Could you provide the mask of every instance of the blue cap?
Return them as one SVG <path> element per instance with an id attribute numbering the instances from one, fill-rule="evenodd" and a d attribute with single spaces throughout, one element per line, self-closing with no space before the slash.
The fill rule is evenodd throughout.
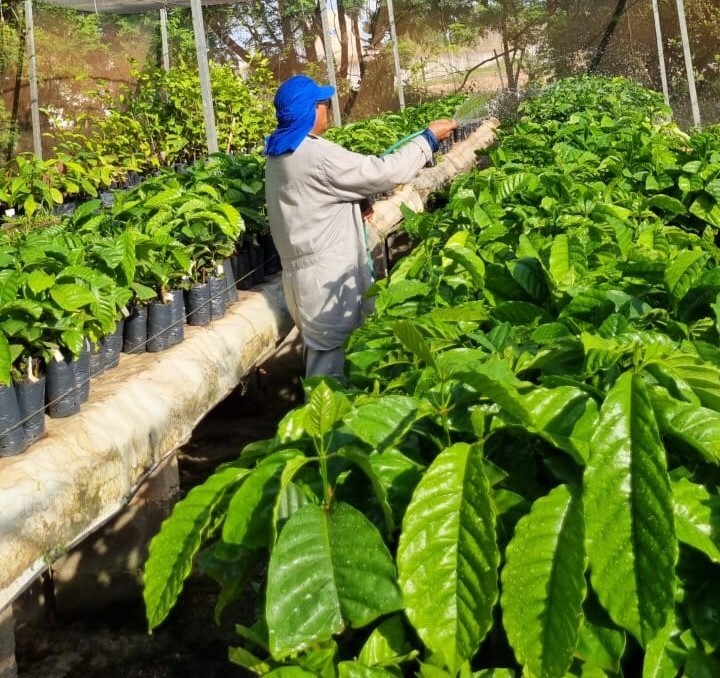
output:
<path id="1" fill-rule="evenodd" d="M 336 92 L 332 86 L 321 86 L 309 77 L 304 75 L 294 75 L 281 84 L 276 93 L 274 100 L 278 125 L 273 133 L 266 140 L 266 154 L 271 156 L 284 154 L 295 150 L 315 125 L 316 107 L 317 103 L 329 99 Z"/>

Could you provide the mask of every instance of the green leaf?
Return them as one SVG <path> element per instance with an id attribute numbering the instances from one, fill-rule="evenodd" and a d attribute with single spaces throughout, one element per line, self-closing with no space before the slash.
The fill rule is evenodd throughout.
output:
<path id="1" fill-rule="evenodd" d="M 460 443 L 446 449 L 437 456 L 417 486 L 405 515 L 397 555 L 400 582 L 405 598 L 406 615 L 427 647 L 440 656 L 453 674 L 462 664 L 473 656 L 492 623 L 492 610 L 498 594 L 497 571 L 499 556 L 495 540 L 495 520 L 480 446 Z"/>
<path id="2" fill-rule="evenodd" d="M 329 512 L 316 505 L 305 506 L 292 515 L 282 530 L 270 559 L 266 597 L 266 614 L 269 632 L 271 654 L 278 659 L 303 649 L 314 643 L 329 639 L 348 625 L 361 628 L 379 617 L 400 608 L 402 603 L 397 585 L 393 561 L 376 528 L 358 511 L 346 504 L 339 503 Z"/>
<path id="3" fill-rule="evenodd" d="M 642 678 L 677 678 L 683 662 L 678 663 L 670 650 L 673 642 L 673 636 L 678 634 L 674 615 L 648 644 L 646 650 L 643 663 Z"/>
<path id="4" fill-rule="evenodd" d="M 164 521 L 159 532 L 150 543 L 148 560 L 145 565 L 143 578 L 144 584 L 143 596 L 145 601 L 147 619 L 151 630 L 156 627 L 165 619 L 182 589 L 183 582 L 190 572 L 193 558 L 210 527 L 216 510 L 227 492 L 250 472 L 245 469 L 230 467 L 217 472 L 202 484 L 192 489 L 187 496 L 175 505 L 170 516 Z"/>
<path id="5" fill-rule="evenodd" d="M 50 187 L 49 192 L 52 202 L 53 202 L 59 205 L 63 203 L 63 196 L 59 189 L 54 187 Z"/>
<path id="6" fill-rule="evenodd" d="M 396 674 L 386 669 L 376 666 L 368 666 L 359 661 L 343 661 L 338 664 L 338 678 L 397 678 Z"/>
<path id="7" fill-rule="evenodd" d="M 672 481 L 673 500 L 676 530 L 678 538 L 681 542 L 693 547 L 704 553 L 715 563 L 720 563 L 720 498 L 716 495 L 711 495 L 706 488 L 685 478 Z"/>
<path id="8" fill-rule="evenodd" d="M 676 198 L 663 194 L 658 194 L 649 199 L 647 204 L 651 207 L 658 207 L 674 216 L 676 215 L 685 214 L 687 210 L 684 204 Z"/>
<path id="9" fill-rule="evenodd" d="M 391 446 L 405 435 L 409 429 L 422 415 L 419 400 L 410 396 L 390 395 L 370 399 L 354 406 L 352 410 L 344 417 L 344 423 L 351 432 L 374 449 L 381 450 Z"/>
<path id="10" fill-rule="evenodd" d="M 577 643 L 582 617 L 582 602 L 585 596 L 585 576 L 584 520 L 581 498 L 564 485 L 559 485 L 546 496 L 535 501 L 529 514 L 519 521 L 505 554 L 506 563 L 502 573 L 502 594 L 503 623 L 518 661 L 528 669 L 531 675 L 562 678 L 570 666 Z"/>
<path id="11" fill-rule="evenodd" d="M 715 198 L 704 194 L 697 197 L 695 201 L 691 205 L 689 211 L 694 215 L 716 228 L 720 228 L 720 205 Z"/>
<path id="12" fill-rule="evenodd" d="M 703 272 L 708 256 L 705 252 L 697 250 L 682 251 L 673 262 L 668 267 L 665 272 L 665 282 L 668 290 L 672 295 L 674 299 L 678 301 L 684 297 Z"/>
<path id="13" fill-rule="evenodd" d="M 24 201 L 23 206 L 24 211 L 27 216 L 31 217 L 37 209 L 38 206 L 37 203 L 32 195 L 28 195 Z"/>
<path id="14" fill-rule="evenodd" d="M 423 336 L 411 321 L 403 320 L 395 323 L 392 325 L 393 332 L 406 350 L 422 360 L 429 366 L 434 366 L 435 362 L 429 347 Z"/>
<path id="15" fill-rule="evenodd" d="M 544 438 L 560 449 L 570 454 L 580 464 L 585 465 L 589 456 L 590 440 L 598 419 L 598 409 L 594 400 L 585 392 L 571 386 L 559 386 L 551 389 L 538 387 L 519 397 L 528 414 L 527 423 Z"/>
<path id="16" fill-rule="evenodd" d="M 371 666 L 382 664 L 394 663 L 413 653 L 413 647 L 408 639 L 406 629 L 400 616 L 391 616 L 374 629 L 366 641 L 358 657 L 359 661 L 366 665 Z"/>
<path id="17" fill-rule="evenodd" d="M 704 406 L 720 412 L 720 367 L 708 362 L 704 362 L 695 355 L 676 353 L 662 359 L 657 363 L 660 370 L 688 387 Z"/>
<path id="18" fill-rule="evenodd" d="M 269 663 L 261 659 L 241 646 L 228 648 L 228 657 L 231 662 L 259 675 L 267 675 L 270 671 L 271 667 Z M 300 669 L 297 673 L 294 674 L 294 678 L 299 678 L 303 675 L 314 678 L 318 678 L 312 672 L 304 672 Z"/>
<path id="19" fill-rule="evenodd" d="M 407 300 L 418 297 L 426 297 L 432 290 L 431 286 L 427 283 L 412 279 L 400 280 L 384 288 L 377 297 L 375 305 L 376 311 L 380 315 L 389 309 L 402 304 Z"/>
<path id="20" fill-rule="evenodd" d="M 478 290 L 484 288 L 485 272 L 485 266 L 483 260 L 469 248 L 461 245 L 458 245 L 448 242 L 443 251 L 443 255 L 458 264 L 469 273 L 473 283 Z"/>
<path id="21" fill-rule="evenodd" d="M 47 272 L 40 270 L 35 270 L 28 274 L 27 281 L 27 285 L 33 293 L 37 294 L 53 286 L 55 282 L 55 277 Z"/>
<path id="22" fill-rule="evenodd" d="M 270 547 L 273 548 L 277 538 L 278 529 L 282 523 L 303 506 L 311 502 L 298 486 L 292 482 L 295 476 L 305 465 L 316 460 L 301 456 L 296 456 L 289 460 L 285 466 L 280 477 L 279 487 L 277 492 L 272 515 Z"/>
<path id="23" fill-rule="evenodd" d="M 42 316 L 46 309 L 46 305 L 42 303 L 37 302 L 27 299 L 19 299 L 19 300 L 5 304 L 3 311 L 6 312 L 10 317 L 16 311 L 31 317 L 35 320 L 39 320 Z"/>
<path id="24" fill-rule="evenodd" d="M 144 204 L 146 208 L 160 208 L 169 206 L 183 196 L 183 190 L 179 188 L 168 188 L 146 199 Z"/>
<path id="25" fill-rule="evenodd" d="M 496 198 L 501 202 L 508 199 L 515 192 L 522 188 L 534 178 L 532 174 L 525 172 L 516 172 L 503 179 L 502 183 L 496 188 Z"/>
<path id="26" fill-rule="evenodd" d="M 72 312 L 94 303 L 97 300 L 95 295 L 88 288 L 72 283 L 54 285 L 49 292 L 52 298 L 63 310 Z"/>
<path id="27" fill-rule="evenodd" d="M 136 243 L 137 232 L 128 228 L 118 235 L 117 240 L 118 245 L 122 252 L 122 269 L 124 273 L 126 283 L 131 284 L 134 280 L 137 266 Z M 136 293 L 140 299 L 147 299 L 153 297 L 139 295 L 136 288 Z"/>
<path id="28" fill-rule="evenodd" d="M 238 599 L 244 592 L 248 582 L 255 572 L 259 558 L 258 554 L 236 545 L 227 544 L 220 539 L 197 555 L 198 566 L 201 571 L 211 577 L 221 586 L 215 601 L 214 614 L 215 623 L 220 626 L 223 612 L 229 604 Z"/>
<path id="29" fill-rule="evenodd" d="M 531 325 L 539 323 L 548 323 L 552 321 L 552 317 L 541 307 L 533 303 L 525 301 L 505 301 L 497 304 L 494 309 L 493 314 L 495 318 L 501 322 L 508 322 L 515 326 L 522 325 Z"/>
<path id="30" fill-rule="evenodd" d="M 60 337 L 61 341 L 60 343 L 66 347 L 74 357 L 80 355 L 84 345 L 85 339 L 83 332 L 75 329 L 71 329 L 62 331 Z"/>
<path id="31" fill-rule="evenodd" d="M 706 650 L 715 651 L 720 647 L 720 625 L 717 621 L 720 617 L 720 583 L 716 577 L 707 577 L 708 569 L 698 571 L 699 586 L 693 587 L 693 591 L 686 590 L 685 598 L 683 605 L 693 630 L 701 641 Z"/>
<path id="32" fill-rule="evenodd" d="M 582 659 L 585 663 L 613 673 L 618 673 L 620 669 L 620 662 L 626 648 L 626 637 L 624 632 L 618 629 L 594 623 L 586 618 L 581 629 L 576 652 L 576 656 Z"/>
<path id="33" fill-rule="evenodd" d="M 303 667 L 295 665 L 289 665 L 285 666 L 282 666 L 264 674 L 268 678 L 318 678 L 319 674 L 315 671 L 303 668 Z"/>
<path id="34" fill-rule="evenodd" d="M 388 535 L 393 535 L 395 531 L 395 522 L 391 507 L 388 501 L 386 489 L 381 479 L 376 472 L 367 453 L 363 450 L 357 449 L 350 447 L 344 447 L 337 452 L 338 456 L 346 459 L 359 468 L 366 476 L 370 481 L 377 500 L 383 513 L 384 518 Z"/>
<path id="35" fill-rule="evenodd" d="M 12 357 L 9 343 L 4 333 L 0 330 L 0 384 L 8 386 L 11 382 Z"/>
<path id="36" fill-rule="evenodd" d="M 633 372 L 626 372 L 616 381 L 601 408 L 599 421 L 591 441 L 589 462 L 585 472 L 584 497 L 586 512 L 587 548 L 593 585 L 603 606 L 618 625 L 628 630 L 645 646 L 664 625 L 673 606 L 675 580 L 674 569 L 678 551 L 674 525 L 671 489 L 666 467 L 665 451 L 661 442 L 647 391 L 641 377 Z"/>
<path id="37" fill-rule="evenodd" d="M 228 507 L 222 533 L 223 540 L 230 544 L 237 544 L 251 550 L 267 547 L 270 543 L 272 515 L 280 485 L 280 477 L 288 461 L 296 457 L 303 457 L 298 450 L 286 450 L 271 455 L 259 463 L 233 495 Z"/>
<path id="38" fill-rule="evenodd" d="M 548 293 L 547 283 L 545 273 L 540 262 L 536 259 L 528 258 L 524 258 L 512 263 L 508 264 L 513 278 L 530 296 L 535 302 L 542 303 L 547 299 Z"/>
<path id="39" fill-rule="evenodd" d="M 684 676 L 691 677 L 713 678 L 720 675 L 720 660 L 704 652 L 698 648 L 689 649 L 686 660 Z"/>
<path id="40" fill-rule="evenodd" d="M 487 320 L 489 317 L 489 311 L 484 301 L 471 301 L 447 307 L 435 308 L 422 316 L 422 320 L 427 320 L 445 322 L 475 322 Z"/>
<path id="41" fill-rule="evenodd" d="M 370 455 L 369 460 L 376 474 L 386 489 L 388 500 L 392 508 L 396 523 L 402 519 L 413 492 L 422 474 L 423 468 L 417 463 L 392 447 L 381 453 L 374 452 Z"/>
<path id="42" fill-rule="evenodd" d="M 20 284 L 20 274 L 16 271 L 7 269 L 9 270 L 0 270 L 0 306 L 2 306 L 16 300 Z"/>
<path id="43" fill-rule="evenodd" d="M 550 249 L 549 268 L 553 281 L 559 290 L 568 290 L 576 285 L 581 275 L 587 268 L 587 262 L 582 244 L 577 238 L 561 233 L 555 236 Z"/>
<path id="44" fill-rule="evenodd" d="M 325 381 L 321 381 L 312 391 L 307 405 L 304 424 L 305 430 L 313 436 L 319 438 L 324 437 L 349 407 L 347 397 L 342 394 L 332 390 Z"/>
<path id="45" fill-rule="evenodd" d="M 673 398 L 664 389 L 655 388 L 650 391 L 652 404 L 659 429 L 664 434 L 683 441 L 702 455 L 708 462 L 720 465 L 720 413 L 713 410 Z"/>

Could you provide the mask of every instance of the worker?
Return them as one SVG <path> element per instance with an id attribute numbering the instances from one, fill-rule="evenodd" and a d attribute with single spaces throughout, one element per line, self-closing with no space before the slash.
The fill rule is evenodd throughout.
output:
<path id="1" fill-rule="evenodd" d="M 433 120 L 421 134 L 385 157 L 367 156 L 349 151 L 321 137 L 328 127 L 333 86 L 321 86 L 306 75 L 294 75 L 281 84 L 274 98 L 277 128 L 266 140 L 266 192 L 267 214 L 270 230 L 282 264 L 283 289 L 290 314 L 299 330 L 303 342 L 306 377 L 325 375 L 344 381 L 344 362 L 343 343 L 352 331 L 361 324 L 364 313 L 363 296 L 372 282 L 360 203 L 362 199 L 391 189 L 412 179 L 431 158 L 439 142 L 449 137 L 456 125 L 452 120 Z"/>

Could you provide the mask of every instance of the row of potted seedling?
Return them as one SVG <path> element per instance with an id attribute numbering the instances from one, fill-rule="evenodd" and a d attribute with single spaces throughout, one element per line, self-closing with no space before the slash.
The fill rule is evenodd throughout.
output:
<path id="1" fill-rule="evenodd" d="M 0 386 L 0 456 L 14 456 L 22 452 L 45 433 L 45 415 L 55 418 L 64 418 L 79 412 L 82 404 L 89 400 L 91 379 L 119 365 L 121 353 L 132 354 L 163 351 L 184 341 L 184 325 L 203 326 L 224 317 L 228 308 L 237 301 L 237 289 L 251 289 L 279 270 L 279 261 L 270 242 L 264 251 L 259 244 L 245 245 L 239 241 L 240 246 L 231 257 L 218 264 L 216 274 L 203 283 L 196 283 L 186 289 L 179 288 L 166 293 L 164 299 L 156 299 L 147 304 L 135 304 L 117 323 L 113 331 L 94 344 L 85 338 L 81 352 L 74 357 L 58 351 L 37 376 Z"/>

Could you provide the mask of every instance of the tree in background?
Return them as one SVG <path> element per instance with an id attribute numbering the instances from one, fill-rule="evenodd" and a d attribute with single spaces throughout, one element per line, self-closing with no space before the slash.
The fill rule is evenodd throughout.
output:
<path id="1" fill-rule="evenodd" d="M 500 35 L 502 43 L 502 59 L 504 66 L 506 87 L 514 91 L 518 89 L 521 71 L 531 49 L 542 45 L 544 29 L 550 19 L 547 12 L 546 3 L 542 0 L 488 0 L 477 7 L 477 20 L 479 25 L 484 27 L 484 33 L 494 31 Z"/>

